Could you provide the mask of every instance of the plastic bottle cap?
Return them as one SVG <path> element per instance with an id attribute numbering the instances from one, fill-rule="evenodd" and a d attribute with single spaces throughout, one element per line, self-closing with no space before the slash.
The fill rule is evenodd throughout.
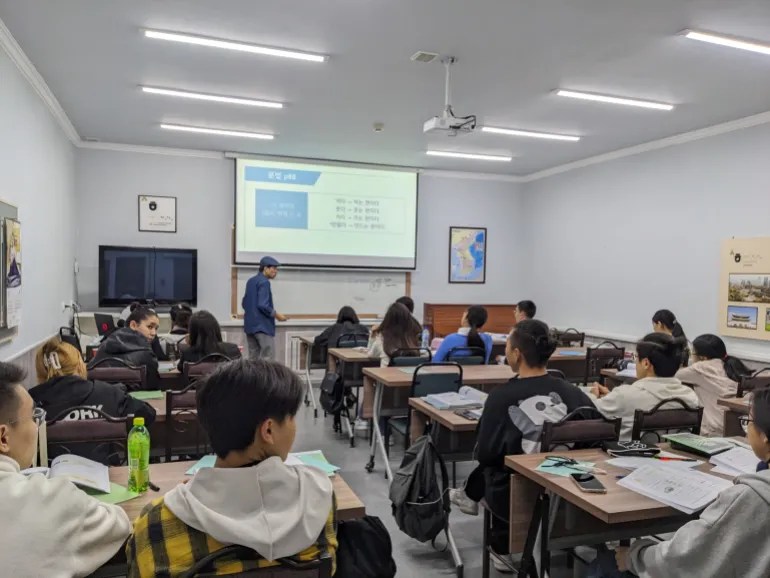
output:
<path id="1" fill-rule="evenodd" d="M 144 426 L 145 424 L 145 419 L 142 417 L 135 417 L 133 420 L 133 425 L 136 426 Z"/>

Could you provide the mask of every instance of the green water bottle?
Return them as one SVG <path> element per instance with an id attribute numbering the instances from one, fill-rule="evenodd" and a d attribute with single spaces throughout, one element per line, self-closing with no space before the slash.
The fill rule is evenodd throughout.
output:
<path id="1" fill-rule="evenodd" d="M 137 492 L 141 493 L 147 491 L 150 482 L 149 473 L 150 443 L 150 436 L 148 431 L 144 425 L 145 421 L 143 417 L 135 417 L 133 420 L 133 427 L 129 433 L 127 442 L 128 448 L 129 477 L 128 482 L 128 489 L 133 492 Z"/>

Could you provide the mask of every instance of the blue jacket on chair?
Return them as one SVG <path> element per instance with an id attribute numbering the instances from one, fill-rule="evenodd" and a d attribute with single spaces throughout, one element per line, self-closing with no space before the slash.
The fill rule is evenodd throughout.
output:
<path id="1" fill-rule="evenodd" d="M 270 281 L 261 273 L 260 273 L 247 281 L 245 293 L 241 303 L 244 310 L 244 332 L 250 335 L 261 333 L 271 336 L 275 336 L 275 314 Z"/>

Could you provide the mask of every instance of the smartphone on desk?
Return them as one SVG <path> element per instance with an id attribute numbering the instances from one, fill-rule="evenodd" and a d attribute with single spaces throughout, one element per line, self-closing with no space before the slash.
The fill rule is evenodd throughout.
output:
<path id="1" fill-rule="evenodd" d="M 573 481 L 580 489 L 582 491 L 590 493 L 606 493 L 607 491 L 605 487 L 593 474 L 585 473 L 575 473 L 570 475 L 570 477 Z"/>
<path id="2" fill-rule="evenodd" d="M 455 414 L 468 420 L 473 421 L 479 421 L 479 415 L 473 411 L 468 409 L 459 409 L 454 411 Z"/>

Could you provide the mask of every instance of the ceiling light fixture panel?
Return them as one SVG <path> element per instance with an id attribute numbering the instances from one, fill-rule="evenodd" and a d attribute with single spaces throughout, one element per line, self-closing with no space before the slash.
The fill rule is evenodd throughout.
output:
<path id="1" fill-rule="evenodd" d="M 227 136 L 266 140 L 274 140 L 274 135 L 270 134 L 250 132 L 226 129 L 222 129 L 182 125 L 163 123 L 159 126 L 163 129 L 193 133 L 208 134 L 222 136 Z"/>
<path id="2" fill-rule="evenodd" d="M 517 136 L 541 139 L 571 142 L 577 142 L 581 140 L 581 137 L 577 136 L 557 134 L 523 130 L 484 126 L 481 130 L 488 133 L 500 134 L 508 136 Z"/>
<path id="3" fill-rule="evenodd" d="M 687 29 L 681 32 L 682 35 L 689 39 L 742 50 L 749 51 L 766 55 L 770 55 L 770 44 L 749 40 L 739 38 L 727 35 L 717 34 L 712 32 L 692 30 Z"/>
<path id="4" fill-rule="evenodd" d="M 171 89 L 159 88 L 160 87 L 141 86 L 143 93 L 162 95 L 190 99 L 251 106 L 279 109 L 283 108 L 283 104 L 279 102 L 268 101 L 255 99 L 216 95 Z"/>
<path id="5" fill-rule="evenodd" d="M 670 111 L 674 109 L 674 105 L 670 104 L 651 101 L 622 97 L 562 89 L 558 89 L 554 93 L 559 96 L 602 103 L 620 105 L 665 111 Z"/>
<path id="6" fill-rule="evenodd" d="M 428 150 L 426 152 L 427 156 L 432 156 L 478 160 L 504 162 L 511 162 L 512 156 L 495 155 L 481 154 L 450 151 Z"/>

